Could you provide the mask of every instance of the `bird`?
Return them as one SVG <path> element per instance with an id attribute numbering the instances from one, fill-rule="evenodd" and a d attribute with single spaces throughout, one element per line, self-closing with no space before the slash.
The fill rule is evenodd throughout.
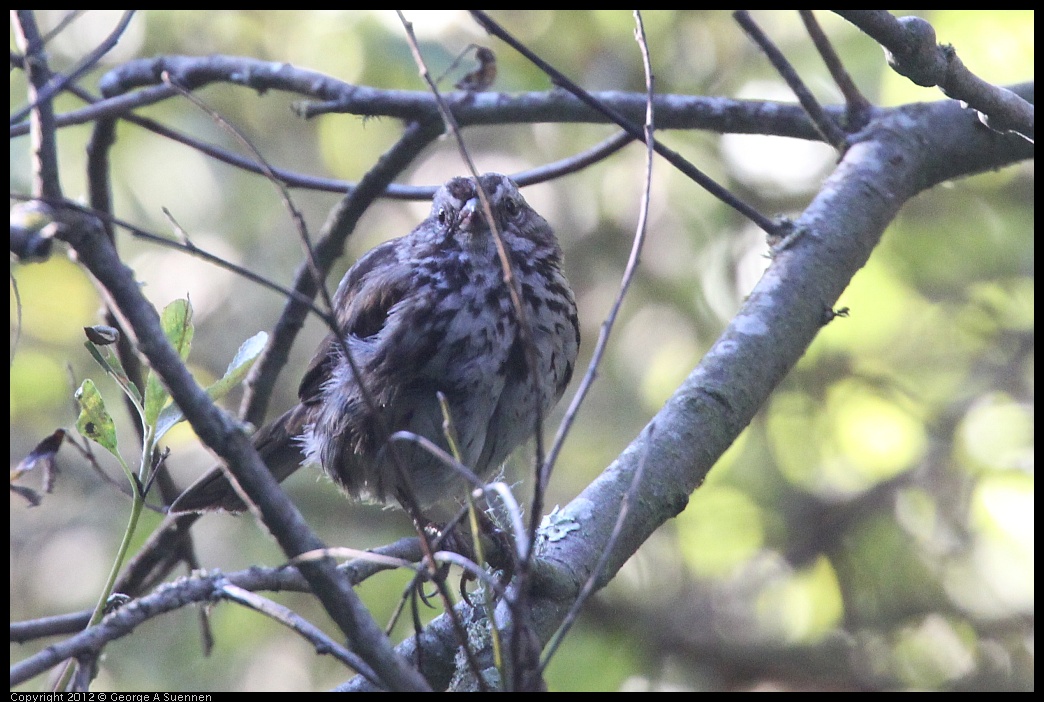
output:
<path id="1" fill-rule="evenodd" d="M 391 439 L 398 432 L 412 432 L 449 452 L 448 425 L 460 461 L 483 480 L 496 473 L 515 448 L 535 434 L 538 416 L 545 418 L 561 397 L 572 377 L 581 340 L 575 297 L 563 270 L 563 251 L 549 223 L 524 200 L 516 183 L 503 174 L 487 173 L 478 177 L 453 177 L 436 191 L 429 214 L 410 234 L 382 243 L 361 257 L 344 275 L 332 300 L 337 328 L 322 341 L 299 383 L 299 403 L 255 433 L 253 443 L 272 474 L 281 481 L 304 465 L 317 464 L 350 498 L 366 502 L 426 508 L 464 495 L 472 486 L 463 476 L 417 443 Z M 170 513 L 244 510 L 246 506 L 218 465 L 185 490 L 168 509 Z M 523 313 L 520 320 L 505 273 L 494 228 L 503 244 Z M 494 222 L 492 227 L 483 208 L 480 190 L 486 194 Z"/>
<path id="2" fill-rule="evenodd" d="M 488 47 L 476 46 L 475 56 L 479 63 L 478 68 L 462 77 L 454 86 L 458 89 L 473 92 L 481 92 L 487 90 L 495 81 L 497 74 L 496 56 Z"/>

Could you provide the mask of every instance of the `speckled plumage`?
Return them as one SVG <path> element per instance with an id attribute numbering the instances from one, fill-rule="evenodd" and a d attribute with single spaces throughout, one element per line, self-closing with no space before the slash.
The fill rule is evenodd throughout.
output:
<path id="1" fill-rule="evenodd" d="M 255 434 L 255 445 L 278 480 L 286 477 L 303 463 L 316 463 L 354 498 L 384 503 L 408 491 L 421 508 L 463 493 L 467 487 L 454 471 L 412 443 L 395 442 L 395 450 L 409 482 L 405 486 L 388 453 L 387 434 L 402 430 L 422 435 L 445 449 L 443 415 L 435 393 L 446 395 L 463 463 L 486 478 L 534 431 L 537 400 L 544 417 L 560 398 L 572 375 L 580 340 L 574 297 L 562 270 L 562 251 L 548 223 L 529 206 L 509 177 L 490 173 L 481 177 L 523 301 L 533 340 L 537 373 L 535 388 L 496 244 L 483 213 L 474 178 L 454 178 L 437 191 L 429 216 L 407 236 L 386 242 L 367 253 L 345 274 L 333 301 L 345 340 L 381 416 L 373 414 L 337 341 L 332 335 L 321 344 L 300 385 L 300 404 Z M 172 507 L 172 512 L 244 508 L 218 471 L 198 480 Z"/>

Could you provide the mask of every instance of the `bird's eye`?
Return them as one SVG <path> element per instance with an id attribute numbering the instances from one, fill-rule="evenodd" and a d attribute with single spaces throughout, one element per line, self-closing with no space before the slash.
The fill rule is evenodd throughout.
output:
<path id="1" fill-rule="evenodd" d="M 437 219 L 438 223 L 442 226 L 446 225 L 449 219 L 449 214 L 446 208 L 442 206 L 439 210 L 437 214 Z"/>
<path id="2" fill-rule="evenodd" d="M 509 217 L 515 217 L 520 211 L 520 206 L 518 201 L 514 198 L 509 197 L 504 202 L 504 210 Z"/>

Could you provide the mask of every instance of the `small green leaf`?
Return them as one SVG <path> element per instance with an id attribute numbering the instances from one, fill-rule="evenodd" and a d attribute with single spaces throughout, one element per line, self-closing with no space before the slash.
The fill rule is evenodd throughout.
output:
<path id="1" fill-rule="evenodd" d="M 208 394 L 214 399 L 220 398 L 244 379 L 254 363 L 257 359 L 267 343 L 268 335 L 264 332 L 260 332 L 241 344 L 234 357 L 228 366 L 222 378 L 207 388 Z"/>
<path id="2" fill-rule="evenodd" d="M 194 334 L 191 303 L 186 299 L 179 299 L 172 302 L 164 308 L 161 318 L 161 323 L 166 337 L 178 352 L 183 361 L 188 359 Z M 145 421 L 148 426 L 155 426 L 161 413 L 170 396 L 158 376 L 150 371 L 146 381 L 145 404 Z"/>
<path id="3" fill-rule="evenodd" d="M 193 312 L 189 299 L 176 299 L 164 308 L 161 320 L 165 335 L 178 352 L 183 361 L 188 358 L 194 334 L 194 327 L 192 321 Z"/>
<path id="4" fill-rule="evenodd" d="M 100 445 L 122 461 L 118 451 L 116 434 L 114 422 L 110 414 L 106 410 L 104 401 L 92 380 L 86 378 L 75 393 L 75 397 L 80 407 L 80 413 L 77 422 L 77 428 L 82 434 Z"/>
<path id="5" fill-rule="evenodd" d="M 224 376 L 205 390 L 211 398 L 217 400 L 243 380 L 267 343 L 268 335 L 264 332 L 259 332 L 241 345 L 225 372 Z M 155 425 L 156 429 L 155 433 L 157 440 L 171 428 L 185 418 L 176 404 L 170 404 L 160 413 Z"/>
<path id="6" fill-rule="evenodd" d="M 99 346 L 89 341 L 84 344 L 86 349 L 100 366 L 111 376 L 139 408 L 142 404 L 142 399 L 137 387 L 130 380 L 118 356 L 108 346 Z"/>
<path id="7" fill-rule="evenodd" d="M 154 426 L 159 417 L 164 406 L 168 402 L 169 396 L 164 386 L 155 373 L 150 370 L 147 377 L 145 399 L 145 423 L 149 426 Z"/>

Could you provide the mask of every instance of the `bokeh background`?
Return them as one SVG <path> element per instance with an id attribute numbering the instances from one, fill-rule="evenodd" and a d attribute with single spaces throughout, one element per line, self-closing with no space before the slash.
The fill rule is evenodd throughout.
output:
<path id="1" fill-rule="evenodd" d="M 1033 165 L 1026 163 L 939 186 L 908 203 L 839 302 L 851 315 L 830 324 L 677 518 L 663 527 L 591 603 L 547 673 L 552 690 L 689 689 L 1032 688 L 1034 652 L 1034 338 Z M 553 477 L 549 505 L 569 501 L 633 439 L 715 340 L 767 264 L 764 236 L 660 160 L 655 165 L 648 242 L 603 365 Z M 282 283 L 290 281 L 302 254 L 292 225 L 271 184 L 124 122 L 111 157 L 116 214 L 151 231 L 171 234 L 166 207 L 196 245 Z M 103 66 L 160 54 L 231 54 L 294 64 L 362 85 L 399 90 L 425 90 L 394 11 L 150 11 L 140 13 Z M 325 689 L 345 679 L 345 671 L 287 631 L 254 613 L 224 603 L 214 610 L 216 652 L 201 657 L 197 621 L 191 609 L 156 619 L 107 649 L 94 690 Z M 74 389 L 83 377 L 95 377 L 113 408 L 120 398 L 82 347 L 82 327 L 99 321 L 99 297 L 77 264 L 58 254 L 45 264 L 11 266 L 11 465 L 53 429 L 75 424 Z M 72 451 L 62 450 L 57 488 L 35 509 L 11 497 L 11 617 L 18 620 L 90 608 L 103 584 L 130 506 Z M 645 148 L 633 145 L 581 172 L 524 191 L 559 234 L 582 314 L 585 365 L 619 284 L 637 220 Z M 328 115 L 305 122 L 289 110 L 294 97 L 217 84 L 199 95 L 252 140 L 272 165 L 307 173 L 356 181 L 402 132 L 398 120 Z M 197 317 L 191 369 L 203 384 L 218 378 L 242 340 L 273 324 L 283 303 L 279 296 L 192 257 L 121 236 L 120 250 L 157 306 L 189 295 Z M 782 82 L 724 11 L 652 11 L 644 14 L 658 92 L 793 101 Z M 767 214 L 801 212 L 835 161 L 824 145 L 773 137 L 671 131 L 660 138 Z M 493 15 L 543 57 L 589 90 L 643 91 L 644 80 L 629 11 L 500 11 Z M 921 13 L 979 77 L 1001 85 L 1033 79 L 1033 12 L 932 11 Z M 614 132 L 608 125 L 511 124 L 467 129 L 464 135 L 481 171 L 517 172 L 579 152 Z M 286 484 L 312 525 L 329 544 L 372 547 L 410 533 L 403 514 L 349 503 L 313 472 L 302 471 Z M 472 41 L 493 47 L 498 59 L 497 91 L 547 91 L 549 80 L 503 44 L 495 44 L 461 11 L 408 12 L 436 76 Z M 945 99 L 890 72 L 877 45 L 839 18 L 822 11 L 818 16 L 859 86 L 879 106 Z M 250 517 L 210 516 L 195 526 L 203 564 L 225 570 L 282 563 L 280 551 Z M 794 12 L 754 13 L 821 100 L 841 101 Z M 332 282 L 364 251 L 413 227 L 426 213 L 426 204 L 384 200 L 365 215 Z M 119 14 L 92 10 L 77 19 L 47 47 L 55 69 L 69 68 L 111 30 Z M 140 112 L 206 141 L 239 150 L 231 136 L 182 98 Z M 435 185 L 464 170 L 451 139 L 429 148 L 405 177 L 410 184 Z M 172 470 L 183 485 L 213 462 L 186 425 L 168 435 Z M 68 197 L 83 197 L 85 125 L 60 130 L 62 185 Z M 312 320 L 300 337 L 271 407 L 278 412 L 293 402 L 300 371 L 324 331 Z M 386 573 L 360 588 L 379 620 L 388 617 L 405 577 Z M 318 231 L 338 196 L 293 191 L 310 229 Z M 28 138 L 11 145 L 11 191 L 29 192 Z M 309 597 L 277 593 L 276 598 L 332 630 Z M 131 418 L 118 414 L 126 457 L 137 455 Z M 24 75 L 12 71 L 11 109 L 25 104 Z M 47 644 L 11 645 L 12 662 Z M 65 15 L 40 11 L 45 31 Z M 139 531 L 142 540 L 160 517 L 147 514 Z M 445 87 L 475 65 L 465 59 Z M 81 106 L 61 96 L 59 112 Z M 22 689 L 46 689 L 41 678 Z"/>

